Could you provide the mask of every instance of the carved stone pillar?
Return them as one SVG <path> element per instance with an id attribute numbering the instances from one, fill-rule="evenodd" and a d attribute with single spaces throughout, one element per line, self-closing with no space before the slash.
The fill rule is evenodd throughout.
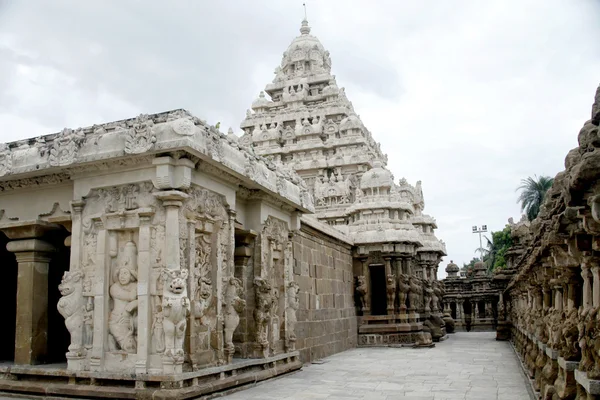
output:
<path id="1" fill-rule="evenodd" d="M 600 266 L 596 265 L 595 265 L 591 267 L 591 268 L 593 279 L 593 283 L 592 287 L 593 297 L 592 304 L 593 302 L 593 307 L 597 307 L 600 306 Z"/>
<path id="2" fill-rule="evenodd" d="M 56 250 L 53 246 L 37 238 L 41 236 L 45 229 L 43 225 L 35 225 L 18 229 L 4 230 L 9 239 L 17 239 L 7 243 L 7 250 L 15 253 L 18 266 L 15 348 L 15 364 L 28 365 L 42 363 L 47 353 L 48 313 L 48 273 L 51 254 Z"/>
<path id="3" fill-rule="evenodd" d="M 172 279 L 187 279 L 188 270 L 181 271 L 180 244 L 180 238 L 179 234 L 180 228 L 179 212 L 184 200 L 190 196 L 183 192 L 175 190 L 168 190 L 154 193 L 154 194 L 162 203 L 166 210 L 165 231 L 165 245 L 164 245 L 166 269 L 172 271 L 165 275 Z M 167 349 L 163 356 L 163 373 L 168 374 L 182 373 L 183 356 L 181 347 L 172 349 L 168 346 L 173 342 L 174 346 L 178 347 L 179 337 L 182 333 L 172 327 L 177 321 L 173 321 L 166 317 L 163 321 Z M 169 282 L 165 282 L 163 296 L 163 310 L 167 301 L 171 302 L 176 300 L 167 300 L 167 295 L 171 295 L 168 290 Z M 217 310 L 221 310 L 221 293 L 217 293 Z M 180 302 L 184 301 L 183 305 L 189 309 L 189 301 L 185 295 L 185 301 L 183 298 L 178 300 Z M 185 323 L 183 327 L 185 333 Z"/>
<path id="4" fill-rule="evenodd" d="M 81 215 L 86 201 L 80 200 L 82 201 L 71 201 L 71 207 L 72 211 L 71 216 L 71 236 L 69 238 L 70 244 L 65 243 L 66 247 L 71 247 L 70 252 L 70 265 L 69 270 L 74 271 L 80 268 L 81 264 L 81 228 L 82 230 L 81 221 Z M 71 243 L 75 243 L 75 246 L 71 246 Z"/>
<path id="5" fill-rule="evenodd" d="M 161 200 L 166 210 L 165 235 L 165 260 L 167 269 L 171 269 L 175 270 L 180 268 L 180 262 L 179 227 L 179 210 L 182 205 L 184 200 L 189 197 L 186 193 L 174 190 L 155 192 L 154 195 Z"/>
<path id="6" fill-rule="evenodd" d="M 403 270 L 402 259 L 398 257 L 397 257 L 393 259 L 393 272 L 397 277 L 401 276 L 399 275 L 405 272 Z"/>
<path id="7" fill-rule="evenodd" d="M 554 306 L 560 313 L 563 309 L 563 301 L 562 290 L 562 286 L 558 285 L 554 287 L 555 300 L 554 301 Z"/>
<path id="8" fill-rule="evenodd" d="M 385 266 L 385 272 L 386 276 L 392 274 L 391 261 L 391 257 L 386 257 L 384 258 Z"/>
<path id="9" fill-rule="evenodd" d="M 591 283 L 592 275 L 590 271 L 590 267 L 584 262 L 581 267 L 581 275 L 583 279 L 583 287 L 582 300 L 582 304 L 585 309 L 591 308 L 592 304 L 592 295 L 591 290 L 592 288 Z"/>
<path id="10" fill-rule="evenodd" d="M 464 307 L 463 309 L 464 305 L 463 300 L 457 300 L 456 316 L 457 320 L 462 322 L 463 321 Z"/>
<path id="11" fill-rule="evenodd" d="M 100 217 L 91 220 L 97 233 L 97 237 L 95 253 L 96 263 L 97 268 L 104 270 L 104 274 L 103 279 L 99 279 L 92 285 L 92 294 L 94 299 L 93 314 L 93 334 L 92 353 L 90 359 L 90 367 L 91 371 L 102 371 L 104 367 L 104 347 L 108 340 L 108 331 L 105 324 L 108 317 L 109 309 L 109 301 L 108 286 L 110 270 L 107 260 L 107 242 L 108 235 L 103 222 Z"/>
<path id="12" fill-rule="evenodd" d="M 552 303 L 552 299 L 551 290 L 549 286 L 544 286 L 543 289 L 543 310 L 547 310 L 551 307 Z"/>
<path id="13" fill-rule="evenodd" d="M 152 212 L 139 213 L 140 226 L 139 228 L 138 251 L 137 259 L 138 263 L 137 277 L 138 291 L 138 306 L 137 345 L 136 373 L 140 374 L 147 373 L 148 359 L 150 352 L 151 342 L 152 312 L 150 290 L 149 291 L 151 270 L 150 263 L 150 227 Z"/>

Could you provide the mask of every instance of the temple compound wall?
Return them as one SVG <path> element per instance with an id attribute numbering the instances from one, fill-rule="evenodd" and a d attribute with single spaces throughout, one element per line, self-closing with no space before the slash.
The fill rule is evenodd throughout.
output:
<path id="1" fill-rule="evenodd" d="M 600 86 L 596 93 L 591 119 L 585 123 L 578 136 L 579 146 L 568 153 L 565 160 L 565 170 L 557 174 L 537 218 L 530 223 L 523 221 L 513 226 L 513 237 L 517 238 L 512 253 L 512 275 L 502 298 L 502 306 L 498 331 L 499 336 L 507 336 L 507 330 L 535 389 L 543 399 L 600 399 L 600 248 L 599 244 L 600 232 L 600 145 L 599 136 L 600 110 Z"/>
<path id="2" fill-rule="evenodd" d="M 339 240 L 314 228 L 316 221 L 311 220 L 313 226 L 303 223 L 299 232 L 294 235 L 294 279 L 299 285 L 299 309 L 296 313 L 297 320 L 295 332 L 297 337 L 296 349 L 300 351 L 301 359 L 305 361 L 312 361 L 355 347 L 357 343 L 357 325 L 354 298 L 351 245 L 338 234 Z"/>

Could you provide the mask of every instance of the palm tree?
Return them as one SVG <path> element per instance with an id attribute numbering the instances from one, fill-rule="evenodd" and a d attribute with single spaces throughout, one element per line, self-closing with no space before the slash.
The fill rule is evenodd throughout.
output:
<path id="1" fill-rule="evenodd" d="M 518 198 L 517 203 L 521 202 L 521 211 L 525 211 L 529 222 L 536 218 L 544 201 L 546 193 L 552 185 L 553 181 L 553 178 L 546 176 L 542 176 L 538 178 L 535 175 L 534 178 L 530 177 L 521 180 L 521 184 L 517 189 L 517 191 L 522 190 Z"/>

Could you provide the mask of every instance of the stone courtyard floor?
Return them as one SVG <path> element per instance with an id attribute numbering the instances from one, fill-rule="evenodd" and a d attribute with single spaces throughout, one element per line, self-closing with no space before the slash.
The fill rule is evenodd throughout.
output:
<path id="1" fill-rule="evenodd" d="M 429 400 L 459 399 L 470 400 L 529 400 L 524 376 L 516 356 L 508 342 L 496 342 L 494 332 L 471 332 L 450 334 L 449 339 L 429 349 L 393 348 L 357 348 L 323 359 L 324 364 L 310 364 L 298 372 L 281 378 L 260 383 L 251 388 L 223 397 L 227 400 L 314 399 L 346 399 L 393 400 L 400 399 Z"/>

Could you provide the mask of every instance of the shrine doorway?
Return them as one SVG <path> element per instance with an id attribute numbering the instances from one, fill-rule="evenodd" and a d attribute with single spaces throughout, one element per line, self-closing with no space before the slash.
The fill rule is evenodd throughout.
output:
<path id="1" fill-rule="evenodd" d="M 370 265 L 369 269 L 370 271 L 370 283 L 371 305 L 371 315 L 387 315 L 387 306 L 386 287 L 385 266 L 380 264 L 378 265 Z"/>
<path id="2" fill-rule="evenodd" d="M 450 305 L 451 315 L 452 319 L 456 320 L 457 316 L 457 304 L 455 302 L 451 302 Z"/>
<path id="3" fill-rule="evenodd" d="M 66 362 L 66 355 L 70 342 L 70 334 L 66 328 L 64 319 L 57 310 L 57 304 L 61 297 L 58 287 L 60 284 L 64 272 L 69 270 L 70 258 L 70 247 L 66 246 L 64 242 L 69 233 L 66 229 L 53 231 L 48 233 L 43 239 L 55 247 L 56 251 L 52 256 L 49 266 L 48 277 L 48 313 L 47 354 L 45 362 L 50 363 L 62 363 Z"/>
<path id="4" fill-rule="evenodd" d="M 7 250 L 6 246 L 9 240 L 4 233 L 0 232 L 0 258 L 2 265 L 2 278 L 0 281 L 0 303 L 3 309 L 3 326 L 0 330 L 0 343 L 3 343 L 0 347 L 0 361 L 14 361 L 15 345 L 16 315 L 17 282 L 18 270 L 18 265 L 16 259 L 15 254 Z"/>

